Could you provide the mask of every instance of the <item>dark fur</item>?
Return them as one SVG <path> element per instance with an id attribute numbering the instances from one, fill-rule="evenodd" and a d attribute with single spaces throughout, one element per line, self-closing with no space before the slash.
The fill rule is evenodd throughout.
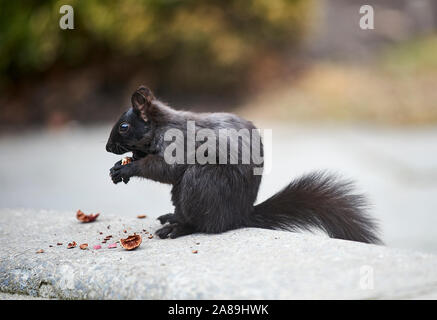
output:
<path id="1" fill-rule="evenodd" d="M 164 226 L 155 233 L 162 238 L 173 238 L 197 232 L 210 233 L 218 233 L 242 227 L 253 227 L 291 230 L 317 228 L 324 230 L 330 237 L 372 243 L 381 243 L 376 234 L 376 225 L 365 213 L 365 200 L 363 196 L 352 193 L 352 183 L 339 181 L 335 177 L 321 173 L 315 173 L 304 176 L 293 182 L 281 191 L 262 203 L 254 206 L 262 176 L 253 174 L 253 169 L 263 165 L 249 164 L 167 164 L 163 157 L 164 151 L 169 142 L 164 141 L 164 134 L 168 129 L 176 128 L 186 132 L 187 120 L 195 120 L 197 129 L 208 128 L 218 132 L 220 128 L 251 129 L 255 128 L 252 123 L 231 114 L 223 113 L 210 113 L 200 114 L 173 110 L 155 99 L 150 90 L 141 86 L 132 96 L 132 108 L 123 114 L 113 128 L 107 144 L 107 151 L 119 154 L 132 151 L 134 160 L 131 164 L 122 166 L 119 160 L 110 171 L 113 183 L 126 182 L 133 176 L 146 178 L 172 185 L 172 199 L 175 209 L 174 214 L 163 215 L 159 219 Z M 120 123 L 129 123 L 128 131 L 120 133 Z"/>

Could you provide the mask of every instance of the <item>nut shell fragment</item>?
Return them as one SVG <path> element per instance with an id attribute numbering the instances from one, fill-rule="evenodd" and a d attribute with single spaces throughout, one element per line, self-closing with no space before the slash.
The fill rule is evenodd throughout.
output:
<path id="1" fill-rule="evenodd" d="M 96 220 L 100 213 L 95 214 L 91 214 L 87 215 L 83 212 L 80 210 L 78 210 L 76 214 L 77 219 L 82 222 L 85 223 L 92 222 Z"/>
<path id="2" fill-rule="evenodd" d="M 76 247 L 77 244 L 74 240 L 72 243 L 68 243 L 68 244 L 67 248 L 70 249 Z"/>
<path id="3" fill-rule="evenodd" d="M 138 219 L 142 219 L 146 218 L 146 215 L 142 214 L 144 215 L 138 215 L 137 217 Z"/>
<path id="4" fill-rule="evenodd" d="M 44 253 L 44 250 L 42 249 L 38 249 L 40 250 L 36 251 L 36 253 Z"/>
<path id="5" fill-rule="evenodd" d="M 123 248 L 127 250 L 133 250 L 140 246 L 142 239 L 140 235 L 134 234 L 135 235 L 131 235 L 124 239 L 120 239 L 120 243 Z"/>
<path id="6" fill-rule="evenodd" d="M 88 244 L 86 243 L 80 245 L 80 249 L 85 250 L 88 248 Z"/>

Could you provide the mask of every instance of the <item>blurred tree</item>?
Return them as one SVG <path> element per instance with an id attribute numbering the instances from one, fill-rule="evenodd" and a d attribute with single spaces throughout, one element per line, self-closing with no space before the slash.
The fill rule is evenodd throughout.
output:
<path id="1" fill-rule="evenodd" d="M 148 79 L 155 89 L 165 88 L 182 92 L 193 92 L 200 91 L 217 93 L 243 86 L 268 57 L 279 58 L 282 53 L 297 46 L 305 33 L 308 19 L 312 6 L 311 1 L 305 0 L 144 0 L 105 1 L 101 0 L 86 1 L 80 0 L 14 1 L 0 0 L 0 90 L 14 85 L 21 80 L 42 76 L 54 70 L 59 71 L 112 61 L 128 74 L 150 69 L 154 76 Z M 66 3 L 74 8 L 74 30 L 61 30 L 59 26 L 59 8 Z"/>

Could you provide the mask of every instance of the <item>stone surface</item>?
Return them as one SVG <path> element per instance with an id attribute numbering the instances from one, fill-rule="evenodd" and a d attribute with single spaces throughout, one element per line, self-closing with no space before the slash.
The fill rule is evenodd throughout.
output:
<path id="1" fill-rule="evenodd" d="M 266 199 L 297 176 L 313 170 L 326 169 L 357 181 L 358 189 L 368 195 L 372 205 L 372 215 L 380 221 L 385 247 L 329 239 L 324 236 L 255 229 L 238 230 L 219 235 L 194 235 L 174 240 L 143 239 L 142 247 L 132 252 L 105 247 L 96 251 L 91 248 L 109 234 L 118 237 L 144 229 L 154 232 L 159 226 L 155 218 L 159 215 L 172 211 L 169 186 L 134 178 L 127 184 L 112 185 L 107 171 L 121 157 L 106 153 L 104 147 L 110 127 L 78 127 L 54 132 L 34 131 L 18 135 L 4 135 L 0 137 L 0 208 L 30 208 L 28 209 L 0 209 L 0 299 L 41 297 L 68 298 L 281 298 L 418 298 L 437 299 L 436 253 L 437 197 L 437 128 L 382 129 L 369 127 L 305 126 L 266 124 L 254 121 L 260 128 L 273 129 L 272 171 L 263 177 L 258 202 Z M 89 213 L 101 212 L 98 222 L 82 225 L 74 218 L 77 208 Z M 67 243 L 74 240 L 79 244 L 87 241 L 91 250 L 66 249 Z M 373 289 L 365 289 L 371 282 L 366 281 L 373 270 Z M 137 214 L 148 214 L 148 219 L 138 220 Z M 35 254 L 41 248 L 46 252 Z M 54 211 L 31 209 L 46 208 Z M 410 251 L 395 248 L 415 249 Z"/>
<path id="2" fill-rule="evenodd" d="M 46 298 L 38 297 L 27 295 L 15 294 L 0 292 L 0 301 L 5 300 L 50 300 L 50 298 Z"/>
<path id="3" fill-rule="evenodd" d="M 149 239 L 143 229 L 153 233 L 160 225 L 154 218 L 137 219 L 136 215 L 128 216 L 114 216 L 102 214 L 96 222 L 85 224 L 76 221 L 75 212 L 66 212 L 1 209 L 0 214 L 0 291 L 49 298 L 76 299 L 312 299 L 392 299 L 437 298 L 437 259 L 435 255 L 332 239 L 323 236 L 257 229 L 241 229 L 218 235 L 207 235 L 197 234 L 173 240 Z M 102 244 L 102 239 L 112 234 L 114 241 L 136 231 L 144 237 L 140 247 L 133 251 L 125 251 L 119 246 L 113 250 L 107 248 L 112 241 Z M 72 241 L 89 244 L 90 250 L 66 249 L 67 244 Z M 94 244 L 101 244 L 103 249 L 92 250 Z M 45 253 L 35 253 L 42 248 Z M 57 246 L 58 241 L 64 245 Z"/>

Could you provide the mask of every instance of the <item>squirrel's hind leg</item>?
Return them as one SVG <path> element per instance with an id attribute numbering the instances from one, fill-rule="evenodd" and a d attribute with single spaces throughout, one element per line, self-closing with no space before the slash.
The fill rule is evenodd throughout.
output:
<path id="1" fill-rule="evenodd" d="M 157 230 L 155 233 L 157 235 L 162 239 L 164 239 L 169 237 L 172 239 L 191 234 L 195 232 L 194 228 L 191 227 L 187 225 L 179 223 L 173 223 L 168 225 L 167 225 Z"/>

